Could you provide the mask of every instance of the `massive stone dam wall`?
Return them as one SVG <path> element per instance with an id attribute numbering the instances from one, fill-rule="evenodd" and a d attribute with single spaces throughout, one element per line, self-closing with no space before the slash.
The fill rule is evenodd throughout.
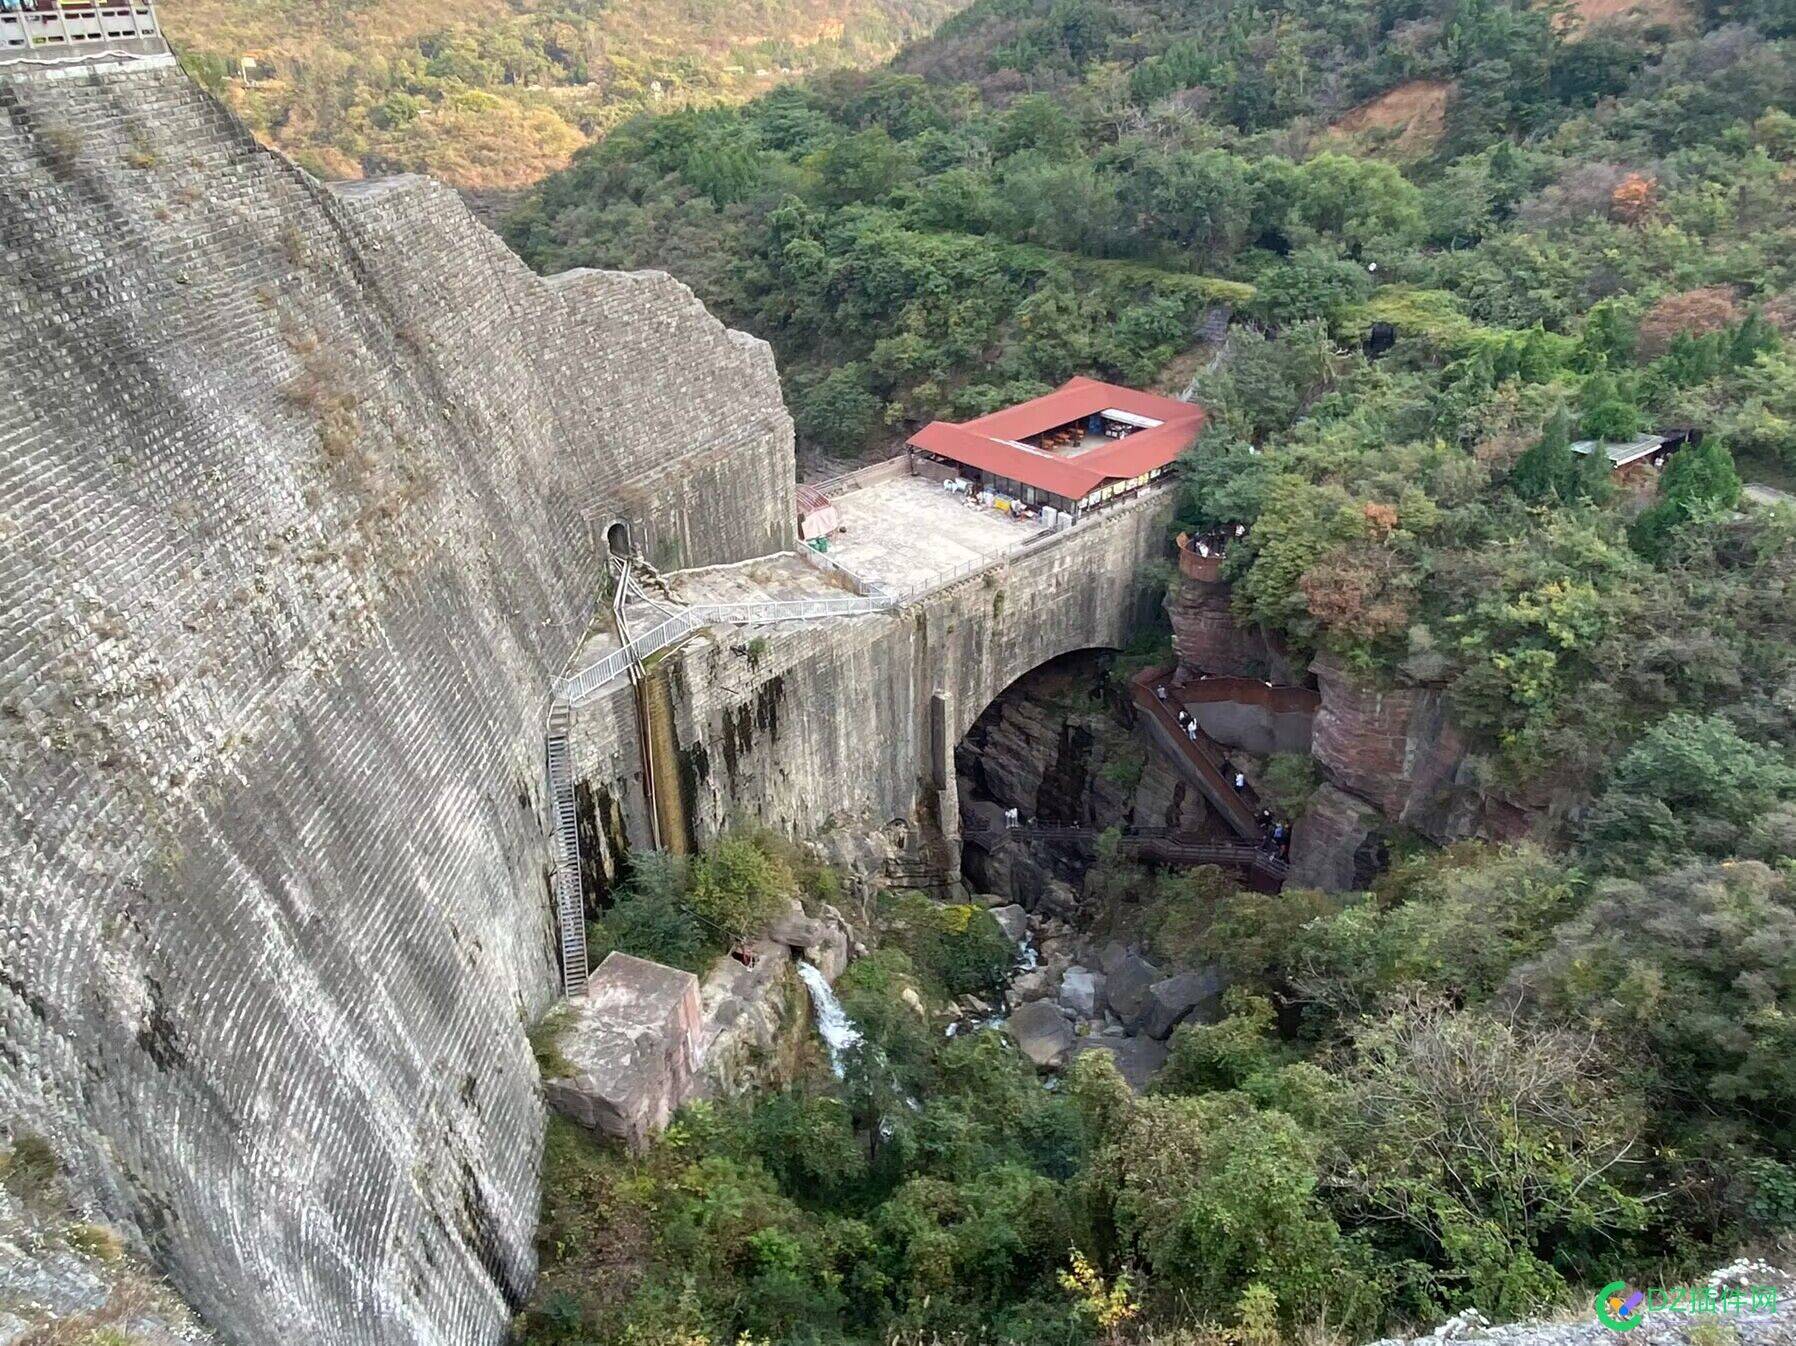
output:
<path id="1" fill-rule="evenodd" d="M 1017 678 L 1071 650 L 1121 648 L 1149 617 L 1160 593 L 1144 574 L 1145 563 L 1164 555 L 1174 496 L 1165 489 L 1148 491 L 979 574 L 958 580 L 893 613 L 764 628 L 752 639 L 716 632 L 677 649 L 657 672 L 669 682 L 671 771 L 657 788 L 678 792 L 690 830 L 699 840 L 734 827 L 767 826 L 807 838 L 839 839 L 846 857 L 869 832 L 900 823 L 913 842 L 913 856 L 949 876 L 958 860 L 953 847 L 939 845 L 959 832 L 953 750 L 981 713 Z M 621 679 L 576 712 L 573 737 L 576 773 L 586 787 L 590 821 L 585 831 L 590 891 L 617 870 L 617 845 L 640 845 L 648 834 L 641 784 L 641 749 L 627 684 Z"/>
<path id="2" fill-rule="evenodd" d="M 267 152 L 165 60 L 125 71 L 0 72 L 0 754 L 0 1125 L 44 1132 L 113 1217 L 128 1220 L 181 1291 L 233 1343 L 492 1343 L 531 1278 L 541 1112 L 523 1021 L 554 994 L 540 754 L 549 687 L 591 617 L 614 524 L 663 566 L 719 563 L 792 545 L 792 437 L 766 347 L 720 327 L 681 286 L 659 275 L 532 277 L 441 188 L 413 179 L 329 191 Z"/>

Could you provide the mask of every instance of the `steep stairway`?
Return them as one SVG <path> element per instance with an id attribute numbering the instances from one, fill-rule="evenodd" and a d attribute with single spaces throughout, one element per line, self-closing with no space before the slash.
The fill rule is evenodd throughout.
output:
<path id="1" fill-rule="evenodd" d="M 546 736 L 546 763 L 549 794 L 555 822 L 554 863 L 554 891 L 564 994 L 571 999 L 584 994 L 589 972 L 581 878 L 581 863 L 570 747 L 571 709 L 565 701 L 558 701 L 551 707 Z"/>

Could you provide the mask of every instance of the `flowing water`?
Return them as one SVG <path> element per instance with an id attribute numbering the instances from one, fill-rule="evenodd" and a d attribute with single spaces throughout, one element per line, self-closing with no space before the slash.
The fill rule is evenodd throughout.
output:
<path id="1" fill-rule="evenodd" d="M 845 1053 L 862 1039 L 862 1035 L 848 1016 L 821 971 L 809 962 L 799 961 L 798 972 L 810 995 L 819 1034 L 824 1039 L 832 1069 L 838 1078 L 843 1077 Z"/>

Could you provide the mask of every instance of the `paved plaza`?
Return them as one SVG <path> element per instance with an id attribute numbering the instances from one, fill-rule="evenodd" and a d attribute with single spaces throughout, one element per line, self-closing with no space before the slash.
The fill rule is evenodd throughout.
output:
<path id="1" fill-rule="evenodd" d="M 935 582 L 968 565 L 991 562 L 1047 532 L 1038 520 L 1026 521 L 967 503 L 967 499 L 923 478 L 895 477 L 832 498 L 844 528 L 830 538 L 830 557 L 865 580 L 900 592 Z"/>

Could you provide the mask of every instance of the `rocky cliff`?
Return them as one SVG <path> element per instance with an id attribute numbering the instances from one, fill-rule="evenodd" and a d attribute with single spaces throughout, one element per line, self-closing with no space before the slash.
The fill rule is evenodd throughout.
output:
<path id="1" fill-rule="evenodd" d="M 47 1134 L 85 1195 L 131 1233 L 224 1339 L 238 1343 L 494 1343 L 531 1282 L 542 1106 L 522 1023 L 553 995 L 540 760 L 548 690 L 596 605 L 608 535 L 672 565 L 728 561 L 790 544 L 792 438 L 767 348 L 714 322 L 685 289 L 661 275 L 533 277 L 443 189 L 413 178 L 330 192 L 262 148 L 164 59 L 104 74 L 73 66 L 0 74 L 0 610 L 0 1120 Z"/>
<path id="2" fill-rule="evenodd" d="M 1450 719 L 1441 687 L 1402 683 L 1386 686 L 1356 675 L 1331 658 L 1317 658 L 1304 673 L 1293 671 L 1284 650 L 1269 635 L 1236 624 L 1220 561 L 1180 551 L 1180 572 L 1167 603 L 1180 663 L 1178 682 L 1207 678 L 1254 678 L 1288 686 L 1313 679 L 1320 698 L 1311 729 L 1310 749 L 1326 783 L 1294 831 L 1292 882 L 1330 889 L 1362 886 L 1378 871 L 1384 836 L 1399 825 L 1442 845 L 1474 836 L 1503 841 L 1524 836 L 1541 824 L 1550 803 L 1549 792 L 1519 800 L 1489 788 L 1483 766 Z"/>
<path id="3" fill-rule="evenodd" d="M 1264 630 L 1238 625 L 1232 610 L 1231 587 L 1222 580 L 1220 557 L 1200 558 L 1185 548 L 1179 548 L 1179 570 L 1168 593 L 1166 605 L 1180 668 L 1187 677 L 1201 675 L 1256 678 L 1290 686 L 1300 680 L 1281 645 Z"/>

